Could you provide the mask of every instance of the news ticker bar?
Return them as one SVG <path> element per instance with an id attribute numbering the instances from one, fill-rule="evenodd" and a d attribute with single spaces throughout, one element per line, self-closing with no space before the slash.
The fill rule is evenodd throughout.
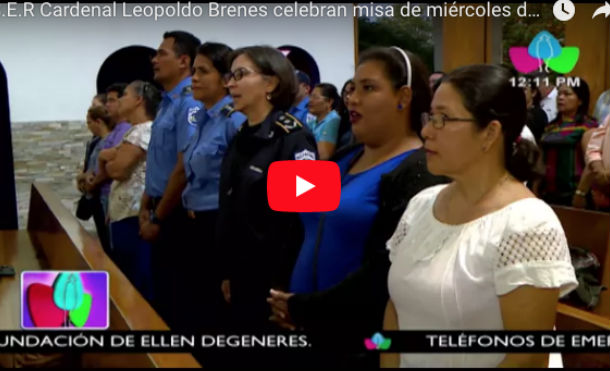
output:
<path id="1" fill-rule="evenodd" d="M 60 352 L 64 350 L 88 352 L 175 352 L 212 351 L 305 351 L 310 350 L 340 352 L 368 352 L 441 353 L 538 353 L 546 352 L 579 353 L 604 353 L 610 351 L 610 331 L 396 331 L 380 332 L 368 335 L 337 333 L 306 333 L 298 332 L 243 334 L 180 333 L 168 331 L 77 331 L 0 331 L 0 353 L 21 352 Z"/>

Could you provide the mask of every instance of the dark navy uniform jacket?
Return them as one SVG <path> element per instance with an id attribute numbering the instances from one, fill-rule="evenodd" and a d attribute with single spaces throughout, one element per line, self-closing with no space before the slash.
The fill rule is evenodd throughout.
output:
<path id="1" fill-rule="evenodd" d="M 217 235 L 217 247 L 222 258 L 223 278 L 231 280 L 231 303 L 235 306 L 241 306 L 252 316 L 264 316 L 270 306 L 264 301 L 269 295 L 269 288 L 287 289 L 292 271 L 302 239 L 302 227 L 297 213 L 288 213 L 276 212 L 269 208 L 267 198 L 267 172 L 271 162 L 285 160 L 318 160 L 316 141 L 312 134 L 293 115 L 273 110 L 261 124 L 251 127 L 244 123 L 234 138 L 223 161 L 220 182 L 219 217 Z"/>

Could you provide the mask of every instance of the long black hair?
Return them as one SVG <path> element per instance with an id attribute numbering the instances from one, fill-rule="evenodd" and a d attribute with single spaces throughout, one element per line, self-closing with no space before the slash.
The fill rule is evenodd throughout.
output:
<path id="1" fill-rule="evenodd" d="M 456 69 L 443 79 L 443 83 L 449 83 L 459 92 L 464 106 L 475 118 L 477 126 L 481 129 L 486 128 L 492 120 L 497 120 L 501 123 L 504 141 L 504 156 L 506 169 L 516 178 L 522 181 L 532 180 L 536 177 L 544 174 L 544 166 L 542 162 L 542 154 L 535 144 L 527 140 L 521 140 L 520 136 L 526 121 L 527 110 L 524 91 L 520 88 L 512 85 L 510 79 L 515 76 L 509 69 L 498 65 L 471 65 Z"/>
<path id="2" fill-rule="evenodd" d="M 384 67 L 385 74 L 392 83 L 396 91 L 403 86 L 407 85 L 408 75 L 411 74 L 411 85 L 412 95 L 410 115 L 410 130 L 420 135 L 422 127 L 421 117 L 423 113 L 429 111 L 431 102 L 431 93 L 428 80 L 429 76 L 427 68 L 418 56 L 408 51 L 405 51 L 409 58 L 411 66 L 411 71 L 409 71 L 404 57 L 399 51 L 393 48 L 381 47 L 367 50 L 360 56 L 358 65 L 372 60 L 381 62 Z"/>
<path id="3" fill-rule="evenodd" d="M 569 86 L 577 96 L 580 101 L 581 99 L 581 104 L 578 106 L 575 118 L 575 122 L 585 122 L 590 118 L 588 114 L 590 102 L 590 90 L 588 85 L 585 80 L 579 77 L 575 77 L 572 79 L 579 81 L 579 85 L 578 83 L 577 86 Z M 557 117 L 552 121 L 555 122 L 561 120 L 561 113 L 558 112 Z"/>

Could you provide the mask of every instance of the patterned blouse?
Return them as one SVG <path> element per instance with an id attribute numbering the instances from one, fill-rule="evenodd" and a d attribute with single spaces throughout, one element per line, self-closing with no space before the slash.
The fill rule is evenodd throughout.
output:
<path id="1" fill-rule="evenodd" d="M 123 181 L 113 181 L 109 199 L 109 217 L 111 222 L 115 222 L 130 217 L 137 216 L 139 212 L 141 197 L 145 187 L 146 162 L 145 157 L 137 166 L 128 179 Z M 134 145 L 146 152 L 150 141 L 152 121 L 135 125 L 124 134 L 123 141 Z"/>
<path id="2" fill-rule="evenodd" d="M 546 169 L 545 181 L 542 190 L 542 198 L 550 204 L 571 205 L 572 198 L 580 180 L 585 164 L 581 140 L 584 132 L 592 128 L 596 128 L 598 124 L 595 120 L 586 116 L 583 120 L 568 119 L 562 122 L 556 120 L 547 126 L 541 138 L 541 144 L 544 154 Z"/>

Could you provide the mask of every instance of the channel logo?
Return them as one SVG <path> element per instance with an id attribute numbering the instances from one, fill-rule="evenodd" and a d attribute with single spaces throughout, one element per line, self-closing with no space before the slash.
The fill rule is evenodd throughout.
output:
<path id="1" fill-rule="evenodd" d="M 32 329 L 81 330 L 85 329 L 94 330 L 107 329 L 109 325 L 109 281 L 107 272 L 93 271 L 27 271 L 22 273 L 21 280 L 21 324 L 23 329 Z"/>
<path id="2" fill-rule="evenodd" d="M 546 72 L 549 69 L 561 74 L 565 74 L 571 72 L 574 68 L 579 58 L 580 51 L 578 47 L 572 46 L 562 47 L 558 40 L 552 34 L 547 31 L 542 31 L 533 38 L 528 47 L 522 46 L 517 46 L 509 48 L 509 57 L 516 70 L 522 73 L 527 74 L 539 69 L 542 73 L 542 66 L 546 64 Z"/>
<path id="3" fill-rule="evenodd" d="M 267 185 L 267 194 L 269 206 L 273 211 L 288 212 L 324 212 L 333 211 L 339 206 L 341 193 L 341 179 L 339 167 L 336 163 L 329 161 L 308 160 L 308 161 L 297 160 L 293 161 L 276 161 L 269 166 Z"/>
<path id="4" fill-rule="evenodd" d="M 391 339 L 387 338 L 385 338 L 379 333 L 375 333 L 370 339 L 368 338 L 364 340 L 364 343 L 367 350 L 387 350 L 390 348 L 391 344 Z"/>

